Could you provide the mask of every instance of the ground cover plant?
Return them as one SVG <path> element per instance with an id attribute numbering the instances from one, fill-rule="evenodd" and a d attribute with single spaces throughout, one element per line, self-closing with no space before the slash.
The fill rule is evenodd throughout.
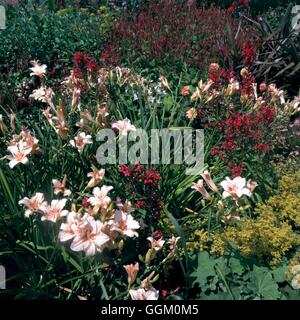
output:
<path id="1" fill-rule="evenodd" d="M 286 6 L 280 27 L 277 14 L 271 24 L 261 18 L 265 9 L 258 1 L 230 1 L 222 5 L 205 1 L 171 1 L 80 1 L 73 3 L 66 1 L 2 1 L 7 13 L 6 29 L 0 30 L 0 262 L 6 271 L 6 289 L 0 291 L 0 299 L 125 300 L 292 300 L 300 298 L 300 189 L 299 144 L 300 128 L 299 45 L 299 28 L 292 23 L 297 15 L 293 13 L 294 2 L 289 6 L 278 2 L 278 6 Z M 202 142 L 202 148 L 192 162 L 187 161 L 186 153 L 188 148 L 198 149 L 198 137 Z"/>

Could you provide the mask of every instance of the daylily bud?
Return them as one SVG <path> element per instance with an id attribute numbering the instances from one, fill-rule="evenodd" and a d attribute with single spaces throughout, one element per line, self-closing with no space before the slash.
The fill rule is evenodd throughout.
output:
<path id="1" fill-rule="evenodd" d="M 124 246 L 124 240 L 123 239 L 119 242 L 118 246 L 119 250 L 123 250 Z"/>
<path id="2" fill-rule="evenodd" d="M 205 172 L 201 174 L 202 177 L 208 185 L 210 189 L 214 192 L 219 192 L 219 191 L 213 180 L 212 180 L 210 172 L 209 173 L 206 169 L 206 171 L 203 171 Z"/>
<path id="3" fill-rule="evenodd" d="M 125 269 L 127 273 L 128 277 L 128 283 L 130 287 L 135 281 L 139 270 L 139 263 L 137 262 L 136 264 L 132 264 L 123 266 Z"/>
<path id="4" fill-rule="evenodd" d="M 221 213 L 225 212 L 224 211 L 224 202 L 221 200 L 219 200 L 218 203 L 218 211 Z"/>
<path id="5" fill-rule="evenodd" d="M 145 261 L 146 265 L 149 265 L 152 259 L 153 255 L 153 250 L 151 249 L 149 249 L 146 254 Z"/>
<path id="6" fill-rule="evenodd" d="M 5 124 L 3 120 L 3 116 L 1 114 L 0 117 L 0 128 L 3 133 L 7 131 L 7 126 Z"/>
<path id="7" fill-rule="evenodd" d="M 12 113 L 12 114 L 9 115 L 10 121 L 10 128 L 13 130 L 15 130 L 15 123 L 16 115 Z"/>
<path id="8" fill-rule="evenodd" d="M 159 274 L 158 274 L 151 280 L 150 281 L 151 283 L 155 283 L 159 278 Z"/>
<path id="9" fill-rule="evenodd" d="M 204 198 L 208 200 L 211 200 L 211 197 L 205 188 L 203 182 L 204 182 L 201 178 L 197 183 L 193 183 L 192 187 L 191 188 L 196 190 L 201 193 Z"/>
<path id="10" fill-rule="evenodd" d="M 164 87 L 168 89 L 169 91 L 170 89 L 167 79 L 165 78 L 167 77 L 161 76 L 160 76 L 160 79 Z"/>

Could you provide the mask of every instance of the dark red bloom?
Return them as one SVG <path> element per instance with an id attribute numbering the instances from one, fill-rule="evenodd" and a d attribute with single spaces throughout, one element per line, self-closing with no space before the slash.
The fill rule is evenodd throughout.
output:
<path id="1" fill-rule="evenodd" d="M 145 206 L 146 205 L 145 201 L 140 201 L 140 200 L 136 202 L 135 205 L 136 208 L 141 208 Z"/>
<path id="2" fill-rule="evenodd" d="M 89 199 L 86 197 L 82 199 L 82 205 L 85 206 L 89 206 L 90 204 Z"/>
<path id="3" fill-rule="evenodd" d="M 156 240 L 157 240 L 163 237 L 163 233 L 159 230 L 157 230 L 155 231 L 150 235 Z"/>

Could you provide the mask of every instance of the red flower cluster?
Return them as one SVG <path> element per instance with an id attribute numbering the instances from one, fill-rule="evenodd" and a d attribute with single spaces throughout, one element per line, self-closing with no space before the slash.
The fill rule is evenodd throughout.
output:
<path id="1" fill-rule="evenodd" d="M 123 164 L 119 167 L 119 171 L 128 179 L 127 182 L 128 191 L 134 196 L 135 204 L 136 208 L 140 208 L 142 207 L 150 211 L 153 217 L 156 218 L 158 217 L 162 209 L 162 202 L 159 196 L 158 192 L 158 188 L 161 177 L 155 168 L 150 168 L 148 169 L 141 165 L 137 164 L 130 166 Z M 136 201 L 136 197 L 142 199 Z"/>
<path id="2" fill-rule="evenodd" d="M 119 169 L 119 172 L 123 173 L 125 177 L 131 177 L 138 181 L 142 182 L 146 185 L 156 186 L 158 185 L 161 178 L 156 169 L 154 168 L 147 169 L 142 166 L 138 164 L 136 164 L 133 166 L 128 166 L 124 164 L 122 164 Z"/>
<path id="3" fill-rule="evenodd" d="M 227 10 L 227 14 L 232 14 L 239 6 L 243 6 L 244 8 L 248 8 L 249 4 L 249 0 L 240 0 L 238 4 L 235 0 L 232 4 Z"/>
<path id="4" fill-rule="evenodd" d="M 134 61 L 137 55 L 148 61 L 155 60 L 159 62 L 163 62 L 167 59 L 173 62 L 180 61 L 184 61 L 191 65 L 195 65 L 200 68 L 204 68 L 210 63 L 214 61 L 222 63 L 227 66 L 231 66 L 233 61 L 240 58 L 243 43 L 248 39 L 256 38 L 257 36 L 252 29 L 239 33 L 236 39 L 234 35 L 237 33 L 239 22 L 233 15 L 228 15 L 226 11 L 215 6 L 208 8 L 204 6 L 198 6 L 197 1 L 186 3 L 174 0 L 167 1 L 154 1 L 140 10 L 138 15 L 126 12 L 122 14 L 113 28 L 111 36 L 111 41 L 108 45 L 108 49 L 112 47 L 119 58 L 119 62 L 124 58 Z M 104 60 L 108 58 L 107 52 L 107 48 L 105 48 Z"/>
<path id="5" fill-rule="evenodd" d="M 230 173 L 234 176 L 240 175 L 243 169 L 243 165 L 240 163 L 237 164 L 233 162 L 238 158 L 240 153 L 246 152 L 257 153 L 260 157 L 265 152 L 269 152 L 271 148 L 267 139 L 267 133 L 268 129 L 274 120 L 275 118 L 275 109 L 264 105 L 262 105 L 257 112 L 244 114 L 238 113 L 230 113 L 228 118 L 225 120 L 220 120 L 218 123 L 218 129 L 222 132 L 223 142 L 218 146 L 214 146 L 211 150 L 211 155 L 216 156 L 230 160 L 228 164 Z"/>
<path id="6" fill-rule="evenodd" d="M 256 48 L 252 45 L 251 45 L 249 41 L 245 41 L 242 48 L 242 54 L 244 58 L 244 66 L 248 67 L 252 66 L 255 61 L 256 55 Z"/>
<path id="7" fill-rule="evenodd" d="M 232 14 L 234 11 L 235 10 L 238 8 L 238 4 L 235 0 L 229 8 L 228 8 L 226 12 L 229 14 Z"/>
<path id="8" fill-rule="evenodd" d="M 214 69 L 210 68 L 208 75 L 209 80 L 211 80 L 215 83 L 212 85 L 218 89 L 220 84 L 228 83 L 230 79 L 234 78 L 234 71 L 228 71 L 221 69 Z"/>
<path id="9" fill-rule="evenodd" d="M 97 72 L 98 68 L 97 62 L 95 58 L 91 56 L 86 52 L 82 51 L 84 52 L 75 52 L 74 56 L 74 60 L 73 71 L 76 78 L 83 78 L 87 71 L 94 74 Z"/>

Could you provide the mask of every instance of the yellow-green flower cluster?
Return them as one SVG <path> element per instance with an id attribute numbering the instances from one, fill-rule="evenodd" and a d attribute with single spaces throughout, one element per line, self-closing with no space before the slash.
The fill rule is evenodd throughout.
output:
<path id="1" fill-rule="evenodd" d="M 204 250 L 208 248 L 208 241 L 207 232 L 201 229 L 202 230 L 197 230 L 192 233 L 188 240 L 186 244 L 188 250 L 193 252 L 196 251 L 200 251 Z"/>
<path id="2" fill-rule="evenodd" d="M 213 241 L 211 249 L 211 253 L 225 254 L 230 245 L 237 248 L 243 255 L 254 257 L 263 262 L 273 265 L 280 263 L 285 254 L 300 243 L 300 237 L 296 229 L 300 227 L 300 183 L 300 171 L 283 176 L 279 182 L 278 194 L 271 196 L 265 204 L 259 204 L 255 211 L 256 218 L 242 218 L 240 222 L 235 226 L 229 226 L 213 235 Z"/>

